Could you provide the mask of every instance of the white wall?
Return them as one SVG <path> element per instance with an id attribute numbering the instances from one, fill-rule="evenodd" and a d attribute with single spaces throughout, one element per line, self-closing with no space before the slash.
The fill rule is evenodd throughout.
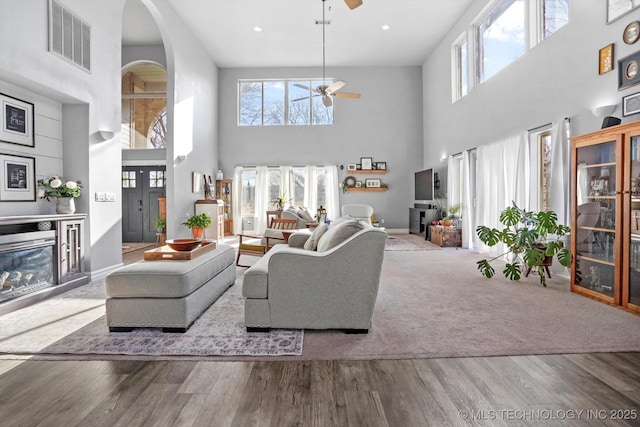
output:
<path id="1" fill-rule="evenodd" d="M 30 151 L 43 160 L 37 163 L 37 173 L 43 175 L 53 173 L 83 182 L 83 193 L 76 203 L 77 211 L 88 213 L 86 242 L 87 268 L 93 272 L 101 271 L 121 262 L 121 243 L 120 226 L 121 208 L 120 199 L 115 203 L 96 203 L 93 196 L 96 191 L 120 192 L 120 145 L 118 137 L 106 142 L 99 141 L 95 134 L 100 129 L 118 130 L 120 126 L 120 42 L 123 0 L 65 0 L 64 4 L 92 27 L 92 71 L 89 73 L 48 52 L 48 1 L 3 0 L 0 4 L 0 39 L 3 43 L 0 58 L 0 80 L 17 87 L 16 93 L 23 93 L 41 109 L 47 109 L 45 115 L 56 121 L 61 120 L 62 127 L 45 136 L 53 144 L 49 146 L 44 138 Z M 39 202 L 12 204 L 0 203 L 3 213 L 18 214 L 33 214 L 54 209 Z M 36 128 L 42 125 L 36 122 Z M 61 147 L 58 138 L 63 141 Z"/>
<path id="2" fill-rule="evenodd" d="M 165 49 L 168 76 L 167 89 L 168 145 L 167 152 L 167 234 L 169 238 L 190 236 L 190 231 L 182 225 L 186 214 L 194 214 L 194 201 L 203 198 L 203 194 L 191 193 L 191 175 L 194 170 L 214 176 L 218 168 L 218 70 L 215 64 L 166 0 L 142 0 L 143 4 L 148 8 L 160 31 Z M 183 162 L 177 158 L 183 155 L 188 157 Z"/>
<path id="3" fill-rule="evenodd" d="M 377 219 L 385 219 L 385 225 L 390 228 L 408 228 L 409 207 L 413 202 L 413 173 L 422 167 L 422 87 L 420 67 L 359 67 L 337 68 L 327 67 L 327 75 L 348 82 L 342 91 L 362 93 L 360 100 L 334 99 L 334 126 L 283 126 L 237 127 L 237 91 L 239 79 L 267 79 L 320 78 L 322 73 L 321 68 L 300 68 L 220 69 L 220 165 L 226 177 L 232 177 L 235 165 L 307 165 L 342 164 L 346 168 L 338 174 L 341 181 L 347 176 L 346 167 L 347 163 L 360 163 L 360 157 L 373 157 L 373 161 L 387 161 L 387 175 L 356 175 L 357 179 L 379 178 L 390 186 L 388 192 L 353 192 L 340 195 L 340 203 L 363 203 L 373 206 Z"/>
<path id="4" fill-rule="evenodd" d="M 465 14 L 438 46 L 423 66 L 424 132 L 424 166 L 436 166 L 444 178 L 446 165 L 439 162 L 440 157 L 489 143 L 501 138 L 567 117 L 571 119 L 572 133 L 576 135 L 600 129 L 602 119 L 594 117 L 589 110 L 599 105 L 620 104 L 613 115 L 621 118 L 621 97 L 639 91 L 640 85 L 621 91 L 617 90 L 617 63 L 614 71 L 602 75 L 598 75 L 598 50 L 611 43 L 615 43 L 615 61 L 639 50 L 640 44 L 629 46 L 622 42 L 622 31 L 629 22 L 640 19 L 640 9 L 606 26 L 606 2 L 599 0 L 574 0 L 570 2 L 570 22 L 565 26 L 457 102 L 451 103 L 451 45 L 488 2 L 483 0 L 473 2 Z M 637 115 L 622 120 L 637 120 Z"/>

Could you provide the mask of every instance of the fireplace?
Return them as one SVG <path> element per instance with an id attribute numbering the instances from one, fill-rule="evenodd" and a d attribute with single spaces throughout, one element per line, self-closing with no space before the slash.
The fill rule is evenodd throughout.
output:
<path id="1" fill-rule="evenodd" d="M 0 217 L 0 315 L 8 313 L 62 293 L 89 282 L 89 276 L 84 269 L 84 222 L 87 214 L 64 214 L 62 215 L 33 215 Z"/>
<path id="2" fill-rule="evenodd" d="M 56 235 L 54 230 L 36 231 L 4 235 L 0 235 L 0 303 L 30 294 L 55 285 L 57 277 L 55 255 Z"/>

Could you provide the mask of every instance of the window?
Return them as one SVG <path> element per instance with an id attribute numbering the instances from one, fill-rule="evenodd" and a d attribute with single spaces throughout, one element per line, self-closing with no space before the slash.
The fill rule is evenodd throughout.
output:
<path id="1" fill-rule="evenodd" d="M 452 98 L 453 102 L 467 95 L 472 89 L 493 76 L 526 52 L 569 22 L 569 0 L 493 0 L 467 31 L 452 44 Z"/>
<path id="2" fill-rule="evenodd" d="M 478 55 L 477 74 L 479 84 L 484 82 L 523 54 L 525 50 L 525 0 L 500 0 L 476 26 Z"/>
<path id="3" fill-rule="evenodd" d="M 149 174 L 149 187 L 152 188 L 161 188 L 165 187 L 165 171 L 163 170 L 158 170 L 156 171 L 150 171 Z"/>
<path id="4" fill-rule="evenodd" d="M 136 188 L 136 172 L 134 171 L 122 171 L 122 188 Z"/>
<path id="5" fill-rule="evenodd" d="M 142 63 L 129 68 L 122 76 L 122 117 L 121 121 L 122 149 L 163 149 L 166 145 L 166 130 L 167 126 L 166 107 L 166 70 L 155 63 Z"/>
<path id="6" fill-rule="evenodd" d="M 323 81 L 298 80 L 280 81 L 239 81 L 238 89 L 239 105 L 239 126 L 303 125 L 328 125 L 333 124 L 333 107 L 324 107 L 321 96 L 313 96 L 316 92 L 299 86 L 315 89 L 324 84 Z"/>
<path id="7" fill-rule="evenodd" d="M 546 38 L 563 26 L 568 23 L 569 19 L 568 14 L 569 0 L 542 0 L 543 14 L 543 38 Z"/>
<path id="8" fill-rule="evenodd" d="M 454 101 L 461 98 L 467 94 L 468 84 L 468 60 L 467 41 L 466 34 L 463 34 L 454 45 L 454 64 L 455 74 Z"/>

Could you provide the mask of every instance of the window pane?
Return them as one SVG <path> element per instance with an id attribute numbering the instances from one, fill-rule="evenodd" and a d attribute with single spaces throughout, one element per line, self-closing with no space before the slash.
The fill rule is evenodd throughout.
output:
<path id="1" fill-rule="evenodd" d="M 305 191 L 306 177 L 305 170 L 300 168 L 295 168 L 292 173 L 294 193 L 292 202 L 290 203 L 298 207 L 304 206 L 304 195 Z"/>
<path id="2" fill-rule="evenodd" d="M 539 138 L 541 151 L 541 169 L 540 178 L 541 182 L 540 195 L 541 193 L 540 202 L 540 211 L 546 211 L 549 209 L 550 199 L 550 182 L 551 160 L 551 132 L 547 132 L 540 134 Z"/>
<path id="3" fill-rule="evenodd" d="M 318 207 L 322 206 L 326 208 L 327 204 L 326 193 L 326 170 L 323 168 L 317 168 L 317 197 L 316 204 Z"/>
<path id="4" fill-rule="evenodd" d="M 302 82 L 291 81 L 288 82 L 289 100 L 288 125 L 308 125 L 310 119 L 311 91 L 309 91 L 294 85 L 298 84 L 310 87 L 310 82 L 306 81 Z"/>
<path id="5" fill-rule="evenodd" d="M 282 180 L 281 171 L 278 169 L 267 170 L 267 181 L 269 186 L 268 193 L 269 201 L 279 198 L 283 193 L 281 189 Z M 285 205 L 289 204 L 287 195 L 285 195 Z"/>
<path id="6" fill-rule="evenodd" d="M 465 39 L 459 46 L 459 91 L 460 97 L 465 96 L 467 93 L 468 76 L 467 49 L 467 43 Z"/>
<path id="7" fill-rule="evenodd" d="M 478 27 L 478 35 L 480 54 L 479 72 L 480 82 L 484 82 L 524 53 L 525 49 L 525 0 L 502 0 L 492 11 Z"/>
<path id="8" fill-rule="evenodd" d="M 277 82 L 263 82 L 264 98 L 264 125 L 284 125 L 285 103 L 285 83 L 281 81 Z"/>
<path id="9" fill-rule="evenodd" d="M 242 172 L 242 190 L 241 211 L 243 217 L 248 216 L 255 216 L 255 194 L 256 174 L 256 170 L 246 170 Z"/>
<path id="10" fill-rule="evenodd" d="M 333 124 L 333 105 L 327 108 L 323 103 L 321 95 L 316 97 L 312 98 L 312 123 L 315 125 L 320 125 Z M 316 89 L 324 84 L 323 82 L 320 81 L 316 82 L 312 82 L 312 87 Z M 332 97 L 332 103 L 336 99 Z M 333 82 L 327 82 L 327 84 L 331 84 Z"/>
<path id="11" fill-rule="evenodd" d="M 240 99 L 240 126 L 258 126 L 262 125 L 262 82 L 240 82 Z"/>
<path id="12" fill-rule="evenodd" d="M 569 0 L 543 0 L 544 20 L 544 37 L 547 37 L 563 26 L 568 23 L 569 18 L 568 14 Z"/>

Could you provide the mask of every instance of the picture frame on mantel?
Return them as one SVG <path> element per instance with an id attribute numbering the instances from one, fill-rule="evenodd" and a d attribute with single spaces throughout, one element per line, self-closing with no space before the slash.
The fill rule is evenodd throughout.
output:
<path id="1" fill-rule="evenodd" d="M 1 122 L 0 133 L 0 141 L 15 144 L 31 147 L 35 147 L 34 126 L 34 104 L 2 93 L 0 93 Z"/>
<path id="2" fill-rule="evenodd" d="M 609 24 L 627 14 L 640 6 L 640 0 L 607 0 L 607 10 L 606 23 Z"/>
<path id="3" fill-rule="evenodd" d="M 35 182 L 35 158 L 33 157 L 4 154 L 0 154 L 0 201 L 36 201 Z"/>

